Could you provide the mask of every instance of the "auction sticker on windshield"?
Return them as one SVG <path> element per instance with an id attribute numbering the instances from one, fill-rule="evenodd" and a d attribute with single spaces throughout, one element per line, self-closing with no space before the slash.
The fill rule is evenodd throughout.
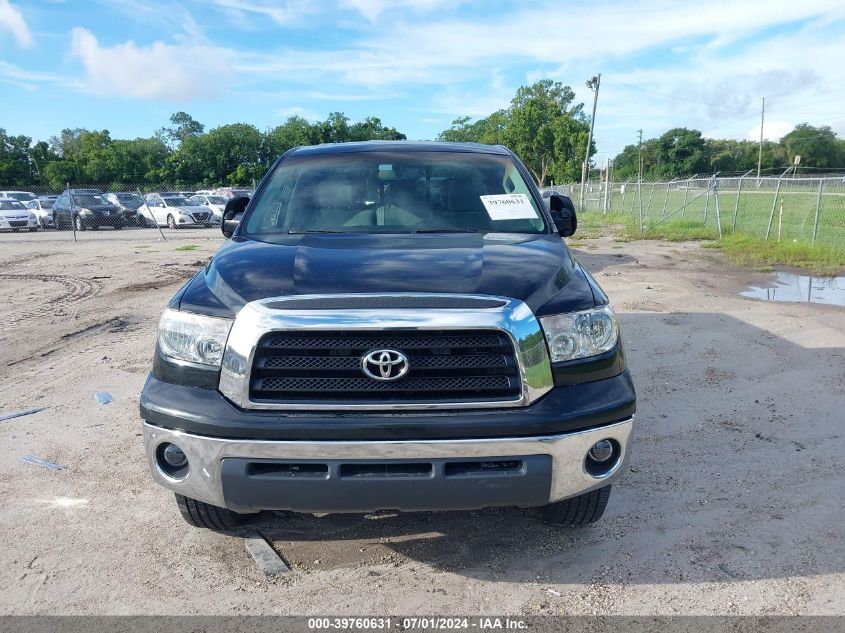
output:
<path id="1" fill-rule="evenodd" d="M 480 198 L 488 214 L 492 220 L 537 219 L 537 214 L 528 197 L 526 194 L 499 194 L 497 195 L 482 195 Z"/>

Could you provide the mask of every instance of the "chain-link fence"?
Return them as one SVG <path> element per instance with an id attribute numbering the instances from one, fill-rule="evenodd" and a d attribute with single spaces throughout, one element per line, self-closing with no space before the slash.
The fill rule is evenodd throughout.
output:
<path id="1" fill-rule="evenodd" d="M 0 188 L 0 240 L 7 234 L 46 231 L 68 231 L 68 239 L 76 239 L 79 233 L 121 230 L 152 230 L 155 236 L 163 236 L 166 231 L 182 228 L 219 228 L 226 203 L 229 198 L 250 193 L 250 189 L 234 187 L 216 187 L 198 190 L 183 190 L 165 186 L 151 187 L 108 187 L 95 184 L 71 185 L 62 191 L 50 191 L 43 188 L 30 189 Z"/>
<path id="2" fill-rule="evenodd" d="M 605 214 L 609 222 L 620 222 L 642 235 L 655 232 L 670 233 L 674 230 L 681 236 L 685 232 L 695 237 L 716 237 L 735 232 L 774 241 L 793 241 L 823 245 L 845 251 L 845 176 L 809 177 L 761 177 L 749 175 L 740 177 L 700 177 L 660 182 L 628 180 L 623 182 L 605 181 L 588 183 L 582 191 L 580 185 L 554 186 L 554 190 L 569 195 L 585 215 Z"/>

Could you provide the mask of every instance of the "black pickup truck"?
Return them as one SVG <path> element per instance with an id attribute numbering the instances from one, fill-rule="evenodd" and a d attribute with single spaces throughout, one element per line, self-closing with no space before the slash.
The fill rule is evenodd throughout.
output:
<path id="1" fill-rule="evenodd" d="M 607 505 L 611 484 L 626 471 L 636 400 L 615 316 L 603 291 L 574 258 L 561 238 L 575 233 L 577 217 L 570 198 L 553 193 L 545 203 L 523 164 L 505 147 L 473 144 L 369 142 L 294 148 L 283 155 L 262 180 L 252 199 L 236 198 L 228 203 L 222 229 L 228 239 L 209 263 L 181 288 L 162 315 L 154 364 L 139 401 L 146 449 L 154 480 L 174 492 L 183 517 L 193 525 L 226 531 L 262 510 L 337 512 L 445 510 L 503 506 L 536 507 L 549 521 L 570 527 L 598 521 Z"/>

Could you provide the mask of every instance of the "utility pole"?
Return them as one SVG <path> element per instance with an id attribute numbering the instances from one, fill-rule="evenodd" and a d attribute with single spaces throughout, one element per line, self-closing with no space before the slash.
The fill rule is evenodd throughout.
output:
<path id="1" fill-rule="evenodd" d="M 757 174 L 758 188 L 759 184 L 761 175 L 762 147 L 763 147 L 764 129 L 765 101 L 765 97 L 762 97 L 761 120 L 760 133 L 760 137 L 758 153 L 758 161 Z"/>
<path id="2" fill-rule="evenodd" d="M 580 206 L 583 210 L 584 202 L 584 195 L 586 183 L 589 171 L 590 152 L 595 120 L 598 95 L 600 86 L 601 72 L 598 75 L 593 77 L 586 82 L 586 86 L 594 93 L 594 100 L 586 150 L 585 160 L 582 172 L 581 192 L 580 201 Z"/>

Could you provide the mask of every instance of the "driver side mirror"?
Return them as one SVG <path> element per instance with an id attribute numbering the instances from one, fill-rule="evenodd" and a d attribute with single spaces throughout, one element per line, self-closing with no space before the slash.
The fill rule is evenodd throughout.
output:
<path id="1" fill-rule="evenodd" d="M 222 232 L 226 238 L 230 238 L 238 227 L 242 216 L 250 200 L 248 196 L 239 196 L 228 200 L 225 207 L 221 227 Z"/>
<path id="2" fill-rule="evenodd" d="M 577 228 L 577 217 L 573 202 L 569 197 L 560 194 L 554 193 L 549 197 L 549 208 L 554 222 L 559 235 L 563 237 L 568 237 L 573 235 Z"/>

